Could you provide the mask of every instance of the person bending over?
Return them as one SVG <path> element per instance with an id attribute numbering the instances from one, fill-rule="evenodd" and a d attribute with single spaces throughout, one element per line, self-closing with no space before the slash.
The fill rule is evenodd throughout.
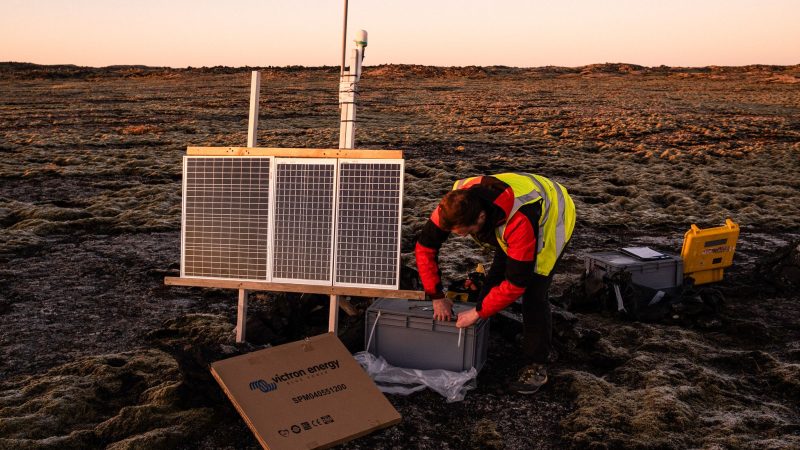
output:
<path id="1" fill-rule="evenodd" d="M 438 252 L 451 233 L 463 236 L 470 236 L 483 246 L 496 249 L 494 259 L 475 308 L 459 313 L 456 325 L 460 328 L 469 327 L 480 318 L 489 318 L 522 296 L 523 324 L 523 353 L 528 363 L 510 387 L 513 391 L 523 394 L 533 394 L 547 382 L 547 366 L 551 348 L 552 324 L 551 311 L 547 295 L 553 276 L 553 271 L 571 237 L 576 219 L 574 203 L 563 186 L 543 176 L 525 173 L 505 173 L 461 179 L 454 183 L 453 190 L 443 197 L 418 237 L 415 249 L 418 271 L 426 294 L 433 300 L 434 320 L 451 320 L 453 302 L 444 296 L 438 262 Z"/>

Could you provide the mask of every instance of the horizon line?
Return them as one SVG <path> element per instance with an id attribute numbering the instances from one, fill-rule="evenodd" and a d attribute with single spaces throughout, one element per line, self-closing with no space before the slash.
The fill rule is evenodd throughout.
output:
<path id="1" fill-rule="evenodd" d="M 728 68 L 761 67 L 775 67 L 788 68 L 800 66 L 800 62 L 793 64 L 783 64 L 753 63 L 741 65 L 727 65 L 711 64 L 703 66 L 670 66 L 665 64 L 654 66 L 625 62 L 601 62 L 574 66 L 545 65 L 541 66 L 512 66 L 499 64 L 493 65 L 435 65 L 411 63 L 384 63 L 373 65 L 363 65 L 364 68 L 387 66 L 416 66 L 438 68 L 498 68 L 521 69 L 536 69 L 553 68 L 576 69 L 595 66 L 633 66 L 645 69 L 669 68 L 676 69 Z M 218 68 L 239 69 L 272 69 L 295 68 L 320 69 L 335 68 L 339 71 L 340 65 L 260 65 L 252 66 L 248 65 L 238 66 L 219 65 L 187 66 L 183 67 L 140 64 L 115 64 L 103 66 L 80 65 L 71 63 L 43 64 L 25 61 L 0 61 L 0 65 L 29 65 L 43 67 L 69 67 L 93 69 L 128 68 L 167 69 L 184 70 Z"/>

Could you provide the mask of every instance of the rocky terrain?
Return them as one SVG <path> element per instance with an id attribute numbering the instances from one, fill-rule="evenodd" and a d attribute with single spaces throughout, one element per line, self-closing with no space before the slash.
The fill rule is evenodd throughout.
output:
<path id="1" fill-rule="evenodd" d="M 800 66 L 674 68 L 607 64 L 573 68 L 377 66 L 364 68 L 356 136 L 358 148 L 405 150 L 406 168 L 402 253 L 404 265 L 413 268 L 413 242 L 428 215 L 455 178 L 520 169 L 551 177 L 568 187 L 580 218 L 570 250 L 554 283 L 556 351 L 548 387 L 533 399 L 510 395 L 505 385 L 522 365 L 514 340 L 518 324 L 502 317 L 494 321 L 488 362 L 465 401 L 451 405 L 431 392 L 388 397 L 404 417 L 401 424 L 342 445 L 355 448 L 800 448 L 800 96 Z M 235 293 L 226 290 L 164 287 L 162 278 L 179 274 L 181 159 L 188 145 L 215 146 L 245 145 L 251 68 L 168 69 L 131 66 L 96 68 L 3 63 L 0 72 L 0 448 L 258 448 L 258 444 L 207 370 L 210 362 L 327 330 L 327 298 L 260 293 L 252 295 L 248 344 L 234 344 Z M 708 321 L 682 315 L 657 323 L 636 322 L 593 309 L 563 310 L 581 296 L 584 254 L 638 244 L 677 254 L 689 225 L 719 226 L 729 217 L 742 226 L 734 265 L 714 287 L 726 302 Z M 338 144 L 337 68 L 262 68 L 260 146 L 330 148 Z M 443 249 L 444 276 L 451 280 L 492 257 L 463 240 L 453 238 Z M 342 314 L 341 338 L 353 352 L 363 349 L 363 320 Z M 362 312 L 368 299 L 352 300 Z M 413 272 L 407 271 L 407 287 L 413 287 Z"/>

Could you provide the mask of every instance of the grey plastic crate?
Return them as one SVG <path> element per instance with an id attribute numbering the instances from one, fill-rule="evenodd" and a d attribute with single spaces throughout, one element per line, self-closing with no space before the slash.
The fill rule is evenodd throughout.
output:
<path id="1" fill-rule="evenodd" d="M 377 299 L 366 311 L 365 346 L 369 345 L 368 351 L 377 356 L 382 356 L 391 364 L 398 367 L 426 370 L 431 369 L 441 369 L 460 372 L 474 367 L 477 371 L 481 370 L 487 358 L 489 330 L 489 321 L 481 319 L 470 327 L 463 330 L 459 347 L 459 330 L 455 325 L 455 321 L 446 322 L 433 320 L 433 312 L 424 308 L 431 308 L 431 302 L 399 300 L 393 299 Z M 456 313 L 472 308 L 474 304 L 458 303 L 453 307 Z M 377 323 L 370 345 L 368 342 L 376 319 Z"/>
<path id="2" fill-rule="evenodd" d="M 618 251 L 607 251 L 587 254 L 585 258 L 585 262 L 587 273 L 598 269 L 610 274 L 622 271 L 630 272 L 633 283 L 654 289 L 669 289 L 683 285 L 683 262 L 680 256 L 666 255 L 670 258 L 654 260 L 642 260 Z"/>

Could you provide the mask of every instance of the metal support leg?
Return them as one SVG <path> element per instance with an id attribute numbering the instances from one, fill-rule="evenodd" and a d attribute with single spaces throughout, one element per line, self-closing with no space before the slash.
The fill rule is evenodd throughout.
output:
<path id="1" fill-rule="evenodd" d="M 236 340 L 237 343 L 243 343 L 245 340 L 246 325 L 247 317 L 247 303 L 249 291 L 244 289 L 239 289 L 238 306 L 237 317 Z"/>
<path id="2" fill-rule="evenodd" d="M 336 334 L 338 334 L 338 322 L 339 300 L 338 295 L 330 295 L 330 304 L 329 327 L 329 332 Z"/>

